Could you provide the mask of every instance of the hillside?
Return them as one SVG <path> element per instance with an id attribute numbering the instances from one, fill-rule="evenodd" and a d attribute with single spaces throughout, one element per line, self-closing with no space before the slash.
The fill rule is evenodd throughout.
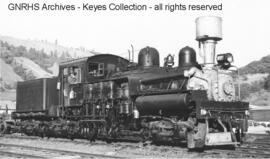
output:
<path id="1" fill-rule="evenodd" d="M 32 79 L 56 76 L 58 75 L 58 64 L 60 61 L 70 57 L 65 54 L 61 55 L 61 58 L 54 55 L 48 55 L 42 50 L 40 51 L 32 48 L 28 49 L 23 46 L 15 46 L 8 43 L 0 40 L 0 69 L 1 73 L 0 80 L 0 95 L 1 93 L 0 100 L 3 101 L 7 100 L 10 101 L 15 101 L 16 97 L 16 85 L 18 81 L 28 80 Z"/>
<path id="2" fill-rule="evenodd" d="M 43 70 L 40 66 L 31 60 L 27 58 L 23 57 L 14 57 L 14 62 L 13 60 L 14 65 L 16 65 L 21 67 L 25 69 L 26 69 L 26 73 L 32 73 L 35 78 L 41 78 L 52 77 L 52 74 L 47 72 L 48 71 Z"/>
<path id="3" fill-rule="evenodd" d="M 42 49 L 41 51 L 33 49 L 34 48 L 27 49 L 23 46 L 19 46 L 17 47 L 6 42 L 0 41 L 0 56 L 1 58 L 4 62 L 12 67 L 14 72 L 18 75 L 24 80 L 34 79 L 37 78 L 50 77 L 52 73 L 49 69 L 49 68 L 53 66 L 54 63 L 59 63 L 59 61 L 64 60 L 68 57 L 64 56 L 59 57 L 52 55 L 47 55 Z"/>
<path id="4" fill-rule="evenodd" d="M 0 73 L 1 71 L 0 78 L 0 90 L 3 91 L 7 89 L 15 88 L 16 84 L 17 81 L 21 81 L 23 80 L 20 76 L 16 74 L 11 66 L 5 63 L 5 61 L 3 61 L 0 57 Z"/>
<path id="5" fill-rule="evenodd" d="M 249 74 L 266 73 L 270 73 L 270 54 L 266 56 L 257 61 L 254 61 L 241 68 L 240 69 L 240 74 L 243 75 Z"/>
<path id="6" fill-rule="evenodd" d="M 242 99 L 247 101 L 254 105 L 262 105 L 269 106 L 270 104 L 270 55 L 264 56 L 261 60 L 252 62 L 245 66 L 241 68 L 240 67 L 241 81 L 241 95 Z"/>
<path id="7" fill-rule="evenodd" d="M 32 48 L 38 50 L 42 50 L 48 55 L 55 55 L 59 57 L 63 55 L 64 54 L 68 54 L 70 57 L 75 58 L 89 56 L 91 56 L 96 53 L 91 51 L 83 47 L 78 48 L 66 47 L 62 46 L 58 44 L 57 40 L 53 43 L 46 40 L 33 40 L 27 39 L 28 40 L 23 39 L 20 39 L 7 36 L 0 35 L 0 41 L 6 42 L 17 47 L 19 46 L 23 46 L 28 50 Z"/>

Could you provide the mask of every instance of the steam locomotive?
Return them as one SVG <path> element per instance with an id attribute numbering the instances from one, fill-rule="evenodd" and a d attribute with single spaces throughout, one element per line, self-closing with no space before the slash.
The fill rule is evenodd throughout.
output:
<path id="1" fill-rule="evenodd" d="M 164 66 L 160 66 L 159 51 L 152 47 L 146 47 L 140 50 L 137 64 L 119 56 L 108 54 L 100 54 L 85 58 L 76 59 L 61 63 L 59 69 L 59 76 L 54 78 L 45 78 L 17 83 L 17 100 L 16 111 L 11 115 L 16 122 L 11 132 L 22 132 L 26 134 L 47 137 L 83 138 L 94 142 L 96 139 L 109 141 L 118 140 L 128 140 L 178 143 L 185 140 L 189 149 L 200 148 L 213 145 L 234 145 L 240 142 L 248 127 L 247 123 L 249 104 L 245 102 L 240 101 L 237 68 L 232 65 L 233 57 L 230 53 L 216 55 L 215 48 L 218 41 L 222 39 L 221 26 L 221 17 L 198 17 L 196 21 L 196 39 L 199 43 L 199 51 L 205 61 L 201 64 L 197 63 L 195 50 L 187 46 L 179 50 L 179 65 L 174 68 L 174 56 L 168 55 L 164 61 Z"/>

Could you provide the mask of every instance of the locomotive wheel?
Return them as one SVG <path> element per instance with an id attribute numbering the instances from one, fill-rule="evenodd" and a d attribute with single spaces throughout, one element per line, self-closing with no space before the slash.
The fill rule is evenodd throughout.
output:
<path id="1" fill-rule="evenodd" d="M 204 123 L 198 123 L 198 130 L 195 134 L 195 131 L 193 130 L 188 131 L 187 134 L 187 146 L 189 150 L 203 151 L 205 144 L 204 145 L 205 141 L 206 129 L 206 124 Z"/>
<path id="2" fill-rule="evenodd" d="M 48 137 L 49 139 L 48 135 L 49 137 L 49 129 L 47 124 L 45 125 L 44 126 L 43 133 L 44 131 L 44 137 Z"/>
<path id="3" fill-rule="evenodd" d="M 195 140 L 195 135 L 194 131 L 191 131 L 187 133 L 187 146 L 189 151 L 193 151 L 202 152 L 204 151 L 204 146 L 201 145 L 204 145 L 204 141 L 199 139 L 200 140 Z"/>
<path id="4" fill-rule="evenodd" d="M 40 127 L 40 137 L 43 138 L 45 137 L 45 126 L 43 125 L 41 126 Z"/>
<path id="5" fill-rule="evenodd" d="M 74 139 L 74 131 L 73 130 L 74 128 L 70 126 L 69 125 L 67 129 L 68 139 L 69 139 L 73 141 Z"/>
<path id="6" fill-rule="evenodd" d="M 193 130 L 188 132 L 187 133 L 187 146 L 189 150 L 193 149 L 195 147 L 195 143 L 194 138 L 195 134 Z"/>
<path id="7" fill-rule="evenodd" d="M 237 142 L 239 142 L 241 145 L 243 142 L 243 140 L 244 134 L 242 130 L 238 128 L 237 130 L 236 128 L 236 133 L 235 134 Z"/>
<path id="8" fill-rule="evenodd" d="M 6 125 L 6 123 L 2 121 L 0 124 L 0 133 L 1 135 L 5 133 L 7 128 Z"/>
<path id="9" fill-rule="evenodd" d="M 144 142 L 146 142 L 151 140 L 152 139 L 152 135 L 150 129 L 146 128 L 144 128 L 142 132 L 143 143 Z"/>
<path id="10" fill-rule="evenodd" d="M 111 139 L 107 137 L 108 138 L 105 138 L 106 143 L 110 144 L 111 142 L 112 144 L 112 139 Z"/>
<path id="11" fill-rule="evenodd" d="M 87 124 L 89 129 L 88 138 L 90 142 L 94 142 L 97 136 L 98 132 L 97 127 L 95 123 L 89 123 Z"/>

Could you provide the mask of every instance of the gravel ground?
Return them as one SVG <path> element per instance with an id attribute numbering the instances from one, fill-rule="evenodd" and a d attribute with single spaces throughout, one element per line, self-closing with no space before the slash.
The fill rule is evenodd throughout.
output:
<path id="1" fill-rule="evenodd" d="M 80 140 L 70 141 L 66 139 L 56 139 L 52 138 L 48 139 L 40 139 L 42 138 L 31 139 L 6 138 L 4 136 L 0 138 L 0 143 L 1 143 L 32 146 L 46 148 L 61 149 L 59 150 L 74 151 L 88 153 L 107 155 L 123 157 L 132 158 L 207 158 L 211 157 L 218 158 L 224 158 L 233 157 L 223 153 L 219 153 L 212 150 L 200 153 L 198 152 L 189 152 L 186 147 L 174 146 L 168 146 L 162 145 L 160 146 L 148 144 L 149 145 L 144 145 L 141 143 L 117 142 L 111 143 L 109 144 L 105 142 L 100 141 L 94 142 L 96 143 L 91 143 L 85 140 Z"/>

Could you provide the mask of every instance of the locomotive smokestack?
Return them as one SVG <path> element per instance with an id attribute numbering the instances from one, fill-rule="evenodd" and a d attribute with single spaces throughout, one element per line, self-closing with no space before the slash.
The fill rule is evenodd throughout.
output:
<path id="1" fill-rule="evenodd" d="M 205 16 L 203 17 L 198 17 L 196 20 L 196 39 L 199 43 L 199 48 L 201 53 L 204 53 L 202 54 L 204 61 L 205 68 L 206 67 L 212 67 L 215 63 L 215 58 L 216 50 L 215 52 L 217 42 L 221 40 L 222 40 L 222 19 L 221 17 L 209 16 Z M 201 45 L 202 43 L 202 47 L 201 49 Z"/>

